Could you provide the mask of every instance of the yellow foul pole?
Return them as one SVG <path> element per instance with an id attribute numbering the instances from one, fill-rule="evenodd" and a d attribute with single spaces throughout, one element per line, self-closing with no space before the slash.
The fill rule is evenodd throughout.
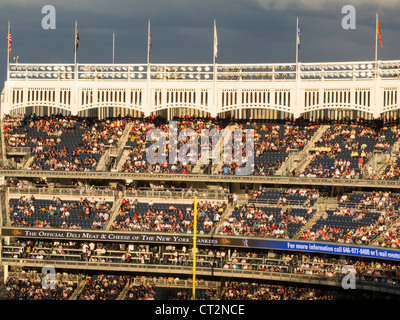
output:
<path id="1" fill-rule="evenodd" d="M 195 300 L 195 292 L 196 288 L 195 284 L 196 280 L 196 246 L 197 240 L 196 242 L 197 228 L 197 198 L 195 195 L 194 200 L 194 210 L 193 217 L 194 221 L 193 228 L 193 254 L 192 252 L 193 260 L 193 281 L 192 296 L 192 300 Z"/>

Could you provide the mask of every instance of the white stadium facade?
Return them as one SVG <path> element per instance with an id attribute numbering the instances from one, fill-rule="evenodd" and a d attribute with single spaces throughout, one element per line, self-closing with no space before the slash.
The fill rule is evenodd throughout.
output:
<path id="1" fill-rule="evenodd" d="M 355 61 L 351 62 L 264 64 L 41 64 L 11 63 L 1 97 L 2 114 L 56 114 L 88 116 L 101 119 L 112 116 L 124 115 L 141 116 L 160 115 L 168 119 L 178 116 L 187 115 L 191 116 L 232 117 L 239 119 L 284 119 L 288 117 L 318 119 L 322 118 L 337 119 L 348 117 L 353 120 L 359 116 L 369 120 L 387 116 L 397 118 L 400 106 L 399 94 L 400 82 L 400 61 Z"/>

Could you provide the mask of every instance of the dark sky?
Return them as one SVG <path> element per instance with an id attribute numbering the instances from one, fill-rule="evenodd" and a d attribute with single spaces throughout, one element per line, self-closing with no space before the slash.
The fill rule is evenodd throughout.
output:
<path id="1" fill-rule="evenodd" d="M 298 61 L 308 62 L 373 60 L 375 49 L 375 16 L 378 11 L 384 48 L 379 48 L 379 60 L 399 59 L 400 37 L 400 1 L 384 0 L 335 1 L 301 0 L 81 0 L 0 0 L 0 81 L 5 81 L 7 22 L 11 21 L 13 44 L 10 60 L 19 55 L 19 62 L 64 63 L 73 63 L 74 24 L 77 19 L 80 39 L 77 61 L 81 63 L 112 63 L 112 32 L 116 33 L 115 54 L 115 63 L 145 63 L 147 46 L 147 20 L 151 19 L 152 50 L 150 59 L 152 63 L 212 63 L 213 37 L 213 22 L 216 18 L 218 35 L 218 63 L 295 62 L 296 16 L 300 17 L 301 45 Z M 342 6 L 352 3 L 356 10 L 356 30 L 344 30 L 341 25 L 342 17 Z M 40 24 L 45 15 L 40 12 L 45 5 L 53 5 L 56 11 L 56 30 L 44 30 Z"/>

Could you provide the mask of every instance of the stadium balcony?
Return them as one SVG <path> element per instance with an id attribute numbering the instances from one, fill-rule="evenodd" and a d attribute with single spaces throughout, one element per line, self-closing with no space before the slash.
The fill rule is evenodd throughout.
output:
<path id="1" fill-rule="evenodd" d="M 398 126 L 393 126 L 378 128 L 371 127 L 363 124 L 358 125 L 354 124 L 336 124 L 330 126 L 323 134 L 311 150 L 311 160 L 303 171 L 297 172 L 297 176 L 306 177 L 319 177 L 342 178 L 353 179 L 361 176 L 367 179 L 386 179 L 386 176 L 381 174 L 381 170 L 373 162 L 376 153 L 386 154 L 389 156 L 394 145 L 398 142 L 399 136 Z"/>
<path id="2" fill-rule="evenodd" d="M 96 242 L 92 248 L 92 242 L 71 243 L 55 241 L 51 242 L 27 241 L 23 239 L 4 247 L 23 247 L 23 252 L 21 256 L 13 258 L 5 258 L 3 252 L 3 259 L 10 266 L 29 268 L 37 268 L 50 263 L 56 268 L 67 268 L 72 276 L 56 275 L 65 278 L 63 289 L 58 291 L 58 297 L 63 294 L 65 298 L 90 300 L 91 299 L 125 299 L 150 298 L 149 293 L 156 299 L 166 296 L 171 297 L 178 290 L 155 290 L 153 283 L 158 287 L 168 288 L 175 287 L 181 288 L 190 286 L 190 280 L 182 281 L 173 277 L 174 273 L 180 277 L 190 276 L 191 264 L 173 264 L 166 266 L 158 258 L 150 263 L 134 260 L 122 262 L 118 262 L 112 255 L 108 255 L 111 251 L 118 252 L 123 255 L 131 251 L 143 254 L 147 252 L 157 253 L 158 251 L 181 254 L 184 247 L 133 245 L 125 244 L 125 248 L 113 243 Z M 356 271 L 357 288 L 363 293 L 369 291 L 395 294 L 399 294 L 400 266 L 392 261 L 364 259 L 355 257 L 339 257 L 309 253 L 303 254 L 277 251 L 273 254 L 267 251 L 241 248 L 228 250 L 222 260 L 221 266 L 205 267 L 202 261 L 198 261 L 197 270 L 200 276 L 209 276 L 211 269 L 214 276 L 236 278 L 240 281 L 247 278 L 256 284 L 258 280 L 290 281 L 292 286 L 303 287 L 326 285 L 329 290 L 337 291 L 339 287 L 342 292 L 341 281 L 344 275 L 342 271 L 344 266 L 352 264 Z M 68 256 L 68 251 L 73 247 L 81 251 L 82 261 L 77 261 L 65 259 L 55 260 L 49 255 L 41 259 L 31 255 L 35 248 L 41 250 L 47 249 L 59 251 L 59 254 Z M 203 290 L 199 294 L 199 298 L 210 298 L 210 291 L 215 298 L 215 289 L 221 286 L 209 281 L 199 280 L 198 287 Z M 143 277 L 131 279 L 124 272 L 136 271 L 154 274 L 171 275 L 168 279 L 147 278 Z M 100 256 L 99 251 L 106 247 L 108 260 L 91 260 L 84 261 L 85 257 L 84 251 L 92 251 L 93 256 Z M 35 283 L 42 283 L 38 279 L 44 275 L 38 271 L 35 276 L 27 276 L 23 273 L 16 275 L 11 271 L 6 277 L 14 279 L 29 279 L 36 278 Z M 223 252 L 211 246 L 202 252 L 206 255 L 211 256 L 210 251 L 216 256 Z M 80 272 L 84 268 L 87 275 L 77 284 L 78 280 L 83 278 L 75 273 Z M 110 285 L 105 290 L 101 290 L 102 284 L 105 278 Z M 209 292 L 207 297 L 202 295 L 207 288 Z M 70 287 L 78 289 L 72 295 Z M 193 250 L 188 246 L 185 253 Z M 174 298 L 183 299 L 185 295 Z M 116 270 L 119 275 L 112 275 Z M 203 256 L 201 251 L 198 256 Z"/>

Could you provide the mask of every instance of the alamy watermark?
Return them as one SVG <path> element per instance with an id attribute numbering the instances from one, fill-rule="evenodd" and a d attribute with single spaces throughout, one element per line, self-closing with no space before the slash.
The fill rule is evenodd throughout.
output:
<path id="1" fill-rule="evenodd" d="M 341 284 L 343 289 L 347 290 L 350 289 L 356 289 L 356 270 L 354 266 L 350 265 L 345 265 L 342 269 L 342 273 L 345 274 L 346 274 L 343 278 Z"/>
<path id="2" fill-rule="evenodd" d="M 346 14 L 342 19 L 341 24 L 342 28 L 346 30 L 351 29 L 356 29 L 356 10 L 354 6 L 352 5 L 346 5 L 342 7 L 342 14 Z"/>
<path id="3" fill-rule="evenodd" d="M 223 163 L 227 165 L 236 164 L 234 175 L 250 175 L 254 170 L 254 129 L 235 129 L 232 136 L 232 131 L 227 128 L 221 131 L 214 129 L 201 129 L 200 136 L 194 129 L 186 128 L 178 132 L 178 125 L 176 121 L 170 121 L 168 126 L 169 134 L 160 129 L 153 129 L 148 132 L 146 138 L 147 142 L 154 142 L 146 149 L 146 155 L 147 163 L 152 165 L 159 164 L 163 164 L 167 162 L 167 154 L 166 150 L 168 150 L 168 164 L 172 165 L 180 163 L 184 165 L 190 163 L 195 166 L 199 161 L 203 165 L 209 164 L 211 159 L 213 164 L 220 164 L 221 160 L 221 142 L 223 145 Z M 199 160 L 199 149 L 201 156 Z"/>
<path id="4" fill-rule="evenodd" d="M 42 269 L 41 273 L 45 275 L 42 280 L 42 288 L 45 289 L 56 289 L 56 272 L 54 266 L 50 265 L 45 265 Z"/>
<path id="5" fill-rule="evenodd" d="M 46 14 L 42 19 L 41 24 L 42 28 L 46 30 L 49 29 L 56 29 L 56 11 L 54 6 L 50 5 L 45 5 L 44 7 L 43 5 L 41 12 L 42 14 Z"/>

